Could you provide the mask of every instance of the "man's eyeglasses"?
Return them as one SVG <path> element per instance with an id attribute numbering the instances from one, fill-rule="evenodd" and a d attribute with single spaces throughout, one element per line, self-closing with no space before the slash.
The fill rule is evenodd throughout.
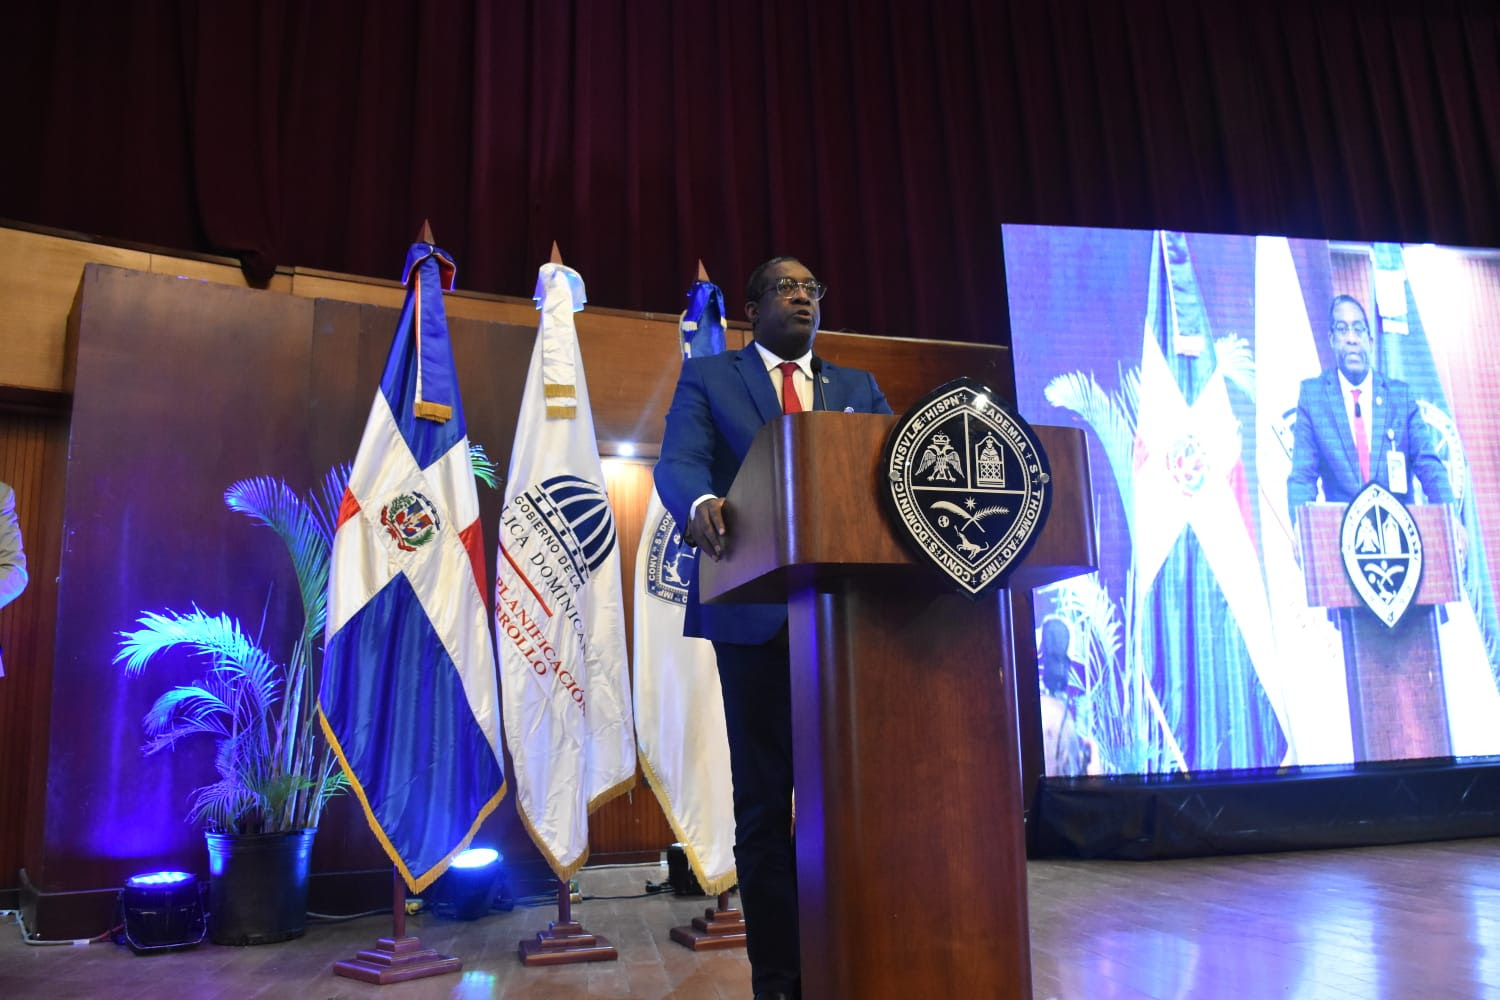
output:
<path id="1" fill-rule="evenodd" d="M 821 282 L 814 279 L 801 281 L 787 277 L 781 277 L 771 286 L 782 298 L 793 298 L 798 289 L 814 302 L 822 299 L 826 293 L 828 287 Z"/>
<path id="2" fill-rule="evenodd" d="M 1356 321 L 1352 325 L 1342 321 L 1331 324 L 1332 332 L 1337 335 L 1347 334 L 1351 330 L 1359 336 L 1364 337 L 1368 332 L 1368 325 L 1363 321 Z"/>

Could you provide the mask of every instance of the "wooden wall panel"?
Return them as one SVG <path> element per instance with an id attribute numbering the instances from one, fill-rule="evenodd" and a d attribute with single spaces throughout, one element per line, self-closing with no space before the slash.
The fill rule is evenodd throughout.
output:
<path id="1" fill-rule="evenodd" d="M 6 676 L 0 679 L 0 891 L 13 886 L 27 850 L 28 820 L 36 815 L 34 807 L 44 785 L 47 756 L 48 708 L 51 701 L 59 520 L 55 512 L 59 505 L 67 442 L 67 418 L 56 415 L 24 415 L 0 412 L 0 479 L 15 489 L 17 513 L 28 562 L 28 588 L 0 613 L 0 644 L 5 650 Z"/>
<path id="2" fill-rule="evenodd" d="M 667 847 L 675 837 L 638 763 L 635 787 L 628 793 L 603 806 L 590 818 L 590 848 L 592 860 L 616 860 L 649 858 Z M 623 600 L 632 678 L 635 664 L 633 641 L 636 558 L 653 489 L 651 461 L 611 459 L 605 462 L 606 486 L 620 539 Z"/>

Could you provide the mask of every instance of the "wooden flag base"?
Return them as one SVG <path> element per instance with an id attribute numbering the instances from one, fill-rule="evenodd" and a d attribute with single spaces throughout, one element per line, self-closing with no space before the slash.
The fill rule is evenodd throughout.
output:
<path id="1" fill-rule="evenodd" d="M 559 919 L 549 925 L 549 929 L 536 935 L 535 939 L 523 939 L 518 946 L 522 965 L 538 966 L 618 960 L 618 951 L 605 938 L 591 934 L 571 918 L 571 889 L 567 880 L 559 880 Z"/>
<path id="2" fill-rule="evenodd" d="M 672 940 L 695 951 L 714 950 L 741 947 L 746 945 L 746 929 L 741 911 L 728 907 L 728 892 L 719 894 L 716 908 L 705 909 L 703 918 L 695 917 L 690 925 L 671 928 L 670 935 Z"/>
<path id="3" fill-rule="evenodd" d="M 376 948 L 361 951 L 354 959 L 336 962 L 333 968 L 334 974 L 378 985 L 383 985 L 455 972 L 462 969 L 462 961 L 455 957 L 443 955 L 423 946 L 418 938 L 405 935 L 405 886 L 399 873 L 393 870 L 393 933 L 391 937 L 379 939 Z"/>
<path id="4" fill-rule="evenodd" d="M 355 959 L 335 962 L 334 974 L 378 985 L 383 985 L 454 972 L 462 969 L 462 961 L 455 957 L 443 955 L 423 946 L 419 939 L 414 937 L 381 938 L 375 949 L 361 951 Z"/>
<path id="5" fill-rule="evenodd" d="M 618 951 L 604 938 L 587 932 L 576 922 L 556 922 L 549 925 L 549 931 L 537 933 L 536 938 L 519 941 L 519 952 L 523 966 L 538 966 L 614 960 L 618 959 Z"/>

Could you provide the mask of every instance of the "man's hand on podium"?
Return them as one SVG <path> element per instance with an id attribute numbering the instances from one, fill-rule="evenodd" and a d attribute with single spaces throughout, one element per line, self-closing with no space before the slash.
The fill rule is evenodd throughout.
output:
<path id="1" fill-rule="evenodd" d="M 705 552 L 716 561 L 720 559 L 725 551 L 727 530 L 724 514 L 725 498 L 712 497 L 700 503 L 695 512 L 690 526 L 691 538 Z"/>

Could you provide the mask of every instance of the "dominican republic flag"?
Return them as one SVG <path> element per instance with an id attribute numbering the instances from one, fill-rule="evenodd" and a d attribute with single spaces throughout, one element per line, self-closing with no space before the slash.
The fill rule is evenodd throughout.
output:
<path id="1" fill-rule="evenodd" d="M 455 264 L 444 251 L 420 241 L 409 250 L 403 277 L 408 293 L 341 506 L 332 550 L 325 652 L 319 706 L 323 731 L 343 766 L 375 834 L 412 892 L 421 892 L 442 874 L 505 795 L 495 670 L 483 589 L 484 559 L 475 481 L 443 306 L 442 288 L 451 287 Z"/>
<path id="2" fill-rule="evenodd" d="M 1132 565 L 1139 647 L 1190 770 L 1246 767 L 1285 755 L 1281 725 L 1285 680 L 1279 672 L 1245 477 L 1241 430 L 1227 391 L 1231 371 L 1249 385 L 1250 365 L 1234 343 L 1216 344 L 1198 288 L 1185 235 L 1158 231 L 1153 244 L 1139 386 L 1139 405 L 1133 461 Z M 1223 671 L 1223 677 L 1201 676 L 1208 669 Z"/>
<path id="3" fill-rule="evenodd" d="M 514 765 L 518 812 L 528 831 L 560 880 L 569 878 L 587 861 L 589 813 L 633 786 L 636 762 L 627 659 L 619 546 L 600 461 L 573 316 L 586 302 L 582 277 L 559 263 L 542 266 L 534 295 L 542 314 L 525 386 L 499 526 L 495 614 L 506 736 Z"/>
<path id="4" fill-rule="evenodd" d="M 698 550 L 684 544 L 680 529 L 653 489 L 636 561 L 634 616 L 634 697 L 637 741 L 642 767 L 698 881 L 706 893 L 716 895 L 735 885 L 733 794 L 721 688 L 713 648 L 709 641 L 682 635 L 688 587 Z M 709 281 L 698 281 L 688 294 L 689 303 L 680 320 L 683 357 L 703 357 L 724 351 L 726 324 L 721 290 Z"/>

